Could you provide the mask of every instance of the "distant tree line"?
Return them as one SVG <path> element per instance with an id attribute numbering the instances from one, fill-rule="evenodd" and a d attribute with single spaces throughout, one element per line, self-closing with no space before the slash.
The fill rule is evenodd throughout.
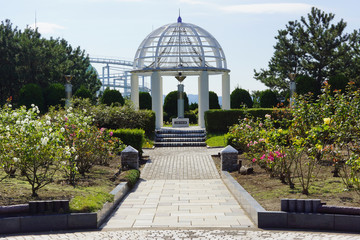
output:
<path id="1" fill-rule="evenodd" d="M 64 39 L 44 39 L 36 29 L 27 28 L 22 31 L 12 25 L 9 19 L 0 23 L 0 103 L 3 104 L 10 96 L 16 104 L 19 99 L 20 90 L 24 85 L 31 84 L 35 84 L 39 86 L 43 89 L 47 89 L 51 84 L 58 83 L 64 85 L 66 80 L 63 75 L 73 75 L 71 82 L 73 86 L 73 92 L 75 92 L 83 85 L 94 97 L 96 92 L 100 88 L 101 83 L 97 77 L 96 71 L 91 67 L 89 58 L 80 47 L 74 48 Z"/>

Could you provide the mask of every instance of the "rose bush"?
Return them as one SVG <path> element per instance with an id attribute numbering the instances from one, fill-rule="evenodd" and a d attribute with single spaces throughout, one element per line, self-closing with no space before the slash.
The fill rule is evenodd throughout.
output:
<path id="1" fill-rule="evenodd" d="M 53 181 L 53 177 L 58 170 L 63 169 L 70 184 L 75 185 L 79 173 L 84 176 L 94 164 L 107 164 L 113 153 L 121 151 L 124 147 L 120 140 L 116 138 L 104 133 L 104 129 L 99 129 L 93 125 L 93 116 L 84 109 L 79 107 L 56 111 L 52 108 L 49 113 L 39 117 L 40 110 L 36 106 L 32 105 L 28 110 L 24 106 L 13 110 L 10 101 L 0 109 L 0 169 L 3 169 L 9 177 L 14 177 L 17 169 L 21 170 L 21 174 L 24 175 L 32 187 L 32 196 L 36 197 L 38 190 Z"/>

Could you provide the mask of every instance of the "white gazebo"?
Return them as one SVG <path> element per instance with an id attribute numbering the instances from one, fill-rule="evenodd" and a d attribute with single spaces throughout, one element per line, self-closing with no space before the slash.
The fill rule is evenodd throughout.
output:
<path id="1" fill-rule="evenodd" d="M 209 75 L 222 75 L 222 109 L 230 109 L 230 84 L 229 69 L 227 69 L 226 59 L 223 51 L 217 40 L 208 32 L 202 28 L 193 24 L 187 23 L 183 23 L 180 15 L 176 23 L 165 25 L 151 32 L 141 43 L 136 53 L 134 60 L 134 68 L 131 72 L 131 100 L 133 101 L 135 108 L 139 108 L 139 85 L 138 76 L 151 76 L 152 109 L 156 114 L 156 128 L 161 128 L 163 124 L 163 76 L 175 76 L 180 73 L 184 76 L 198 76 L 198 94 L 199 98 L 198 121 L 199 126 L 205 128 L 204 114 L 209 108 Z"/>

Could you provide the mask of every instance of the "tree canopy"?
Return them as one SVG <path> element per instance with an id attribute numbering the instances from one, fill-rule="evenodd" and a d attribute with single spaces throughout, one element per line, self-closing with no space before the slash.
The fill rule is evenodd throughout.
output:
<path id="1" fill-rule="evenodd" d="M 65 84 L 65 80 L 64 75 L 72 75 L 73 93 L 83 84 L 95 95 L 96 91 L 100 88 L 101 84 L 97 77 L 96 71 L 91 67 L 89 59 L 84 50 L 81 50 L 80 47 L 74 48 L 64 39 L 48 39 L 42 38 L 40 33 L 36 30 L 28 28 L 22 31 L 13 26 L 9 19 L 1 22 L 0 27 L 0 103 L 4 103 L 7 98 L 12 97 L 16 102 L 18 99 L 20 88 L 26 84 L 32 83 L 37 84 L 44 89 L 53 83 L 58 83 Z"/>
<path id="2" fill-rule="evenodd" d="M 254 70 L 254 77 L 272 89 L 283 91 L 288 91 L 289 87 L 290 78 L 289 74 L 293 74 L 307 76 L 315 80 L 316 88 L 320 90 L 322 83 L 328 80 L 339 73 L 343 73 L 349 80 L 358 81 L 360 74 L 360 51 L 359 44 L 360 36 L 358 30 L 350 34 L 345 33 L 346 23 L 342 18 L 339 22 L 334 23 L 335 14 L 327 13 L 313 7 L 307 17 L 301 17 L 300 21 L 289 21 L 284 30 L 279 30 L 278 35 L 274 38 L 278 41 L 274 47 L 275 51 L 273 56 L 270 60 L 267 69 Z"/>

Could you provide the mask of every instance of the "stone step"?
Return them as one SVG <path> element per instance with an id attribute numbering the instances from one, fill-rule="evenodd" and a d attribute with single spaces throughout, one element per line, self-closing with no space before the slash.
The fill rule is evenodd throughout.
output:
<path id="1" fill-rule="evenodd" d="M 204 142 L 205 140 L 205 138 L 159 138 L 157 137 L 155 141 L 156 142 Z"/>
<path id="2" fill-rule="evenodd" d="M 204 133 L 187 133 L 183 134 L 156 134 L 156 137 L 159 138 L 205 138 L 206 136 L 206 134 Z"/>
<path id="3" fill-rule="evenodd" d="M 154 143 L 155 147 L 193 147 L 206 146 L 206 143 L 204 142 L 156 142 Z"/>
<path id="4" fill-rule="evenodd" d="M 190 129 L 192 128 L 182 129 L 177 128 L 175 129 L 167 128 L 165 129 L 159 129 L 154 132 L 157 134 L 185 134 L 198 133 L 202 133 L 202 134 L 206 133 L 205 129 Z"/>

